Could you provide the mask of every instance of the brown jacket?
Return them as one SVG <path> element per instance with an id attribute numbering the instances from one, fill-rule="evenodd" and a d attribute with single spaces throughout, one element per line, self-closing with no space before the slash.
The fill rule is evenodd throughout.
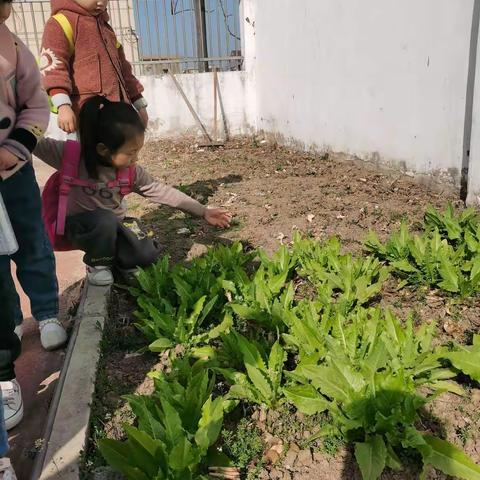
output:
<path id="1" fill-rule="evenodd" d="M 125 101 L 133 104 L 142 97 L 143 87 L 133 74 L 131 65 L 127 60 L 122 46 L 118 44 L 116 36 L 108 22 L 109 18 L 106 12 L 98 16 L 94 16 L 82 8 L 73 0 L 52 0 L 52 16 L 60 12 L 67 18 L 72 28 L 74 37 L 74 53 L 72 54 L 64 31 L 56 19 L 50 18 L 46 24 L 43 36 L 40 63 L 40 69 L 43 76 L 44 87 L 52 98 L 52 103 L 57 107 L 66 103 L 71 103 L 77 115 L 84 102 L 95 95 L 102 95 L 113 101 Z"/>

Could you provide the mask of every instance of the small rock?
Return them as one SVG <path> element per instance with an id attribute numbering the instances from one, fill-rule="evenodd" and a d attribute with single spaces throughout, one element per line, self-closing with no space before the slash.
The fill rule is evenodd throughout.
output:
<path id="1" fill-rule="evenodd" d="M 292 450 L 298 453 L 301 449 L 300 448 L 297 444 L 292 442 L 289 447 L 290 449 L 291 450 Z"/>
<path id="2" fill-rule="evenodd" d="M 308 450 L 301 450 L 298 454 L 297 460 L 296 462 L 296 466 L 303 467 L 309 467 L 312 465 L 313 459 L 310 449 L 306 449 Z"/>
<path id="3" fill-rule="evenodd" d="M 275 464 L 277 463 L 280 458 L 280 454 L 275 450 L 272 448 L 273 449 L 269 449 L 264 456 L 264 461 L 268 463 Z"/>
<path id="4" fill-rule="evenodd" d="M 476 389 L 472 391 L 471 395 L 471 399 L 473 403 L 480 403 L 480 389 Z"/>
<path id="5" fill-rule="evenodd" d="M 315 463 L 319 463 L 323 461 L 325 456 L 324 453 L 318 451 L 313 453 L 313 459 Z"/>
<path id="6" fill-rule="evenodd" d="M 301 412 L 297 412 L 295 416 L 296 416 L 297 420 L 300 422 L 304 422 L 305 418 L 305 415 L 302 413 Z"/>
<path id="7" fill-rule="evenodd" d="M 459 322 L 449 321 L 451 320 L 446 320 L 443 325 L 443 327 L 444 331 L 450 335 L 452 335 L 461 331 L 461 329 L 458 323 Z"/>
<path id="8" fill-rule="evenodd" d="M 276 422 L 280 417 L 280 413 L 274 410 L 269 410 L 268 414 L 267 415 L 267 421 L 269 425 L 270 425 Z"/>
<path id="9" fill-rule="evenodd" d="M 285 457 L 284 464 L 286 468 L 291 470 L 294 466 L 297 459 L 298 453 L 299 452 L 291 449 L 287 452 L 287 453 Z"/>
<path id="10" fill-rule="evenodd" d="M 266 410 L 262 409 L 261 408 L 259 415 L 259 422 L 263 424 L 266 422 L 267 418 L 267 414 Z"/>
<path id="11" fill-rule="evenodd" d="M 315 215 L 313 214 L 309 214 L 308 216 L 307 214 L 307 219 L 308 223 L 312 223 L 312 222 L 315 217 Z"/>
<path id="12" fill-rule="evenodd" d="M 359 178 L 359 181 L 366 183 L 367 181 L 367 179 L 365 178 Z"/>
<path id="13" fill-rule="evenodd" d="M 125 354 L 124 359 L 128 359 L 137 357 L 142 355 L 141 353 L 137 352 L 132 352 L 134 353 L 129 353 Z"/>
<path id="14" fill-rule="evenodd" d="M 278 441 L 270 449 L 276 451 L 280 455 L 284 454 L 283 453 L 284 448 L 283 443 L 280 439 L 275 439 Z"/>
<path id="15" fill-rule="evenodd" d="M 283 472 L 275 468 L 270 471 L 270 480 L 282 480 L 283 478 Z"/>
<path id="16" fill-rule="evenodd" d="M 208 249 L 209 248 L 205 245 L 197 243 L 194 243 L 190 249 L 187 255 L 187 261 L 191 261 L 193 259 L 201 256 L 207 253 Z"/>

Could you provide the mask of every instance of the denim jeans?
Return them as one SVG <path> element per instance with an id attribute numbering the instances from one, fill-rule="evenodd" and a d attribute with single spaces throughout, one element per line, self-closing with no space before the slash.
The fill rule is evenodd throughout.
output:
<path id="1" fill-rule="evenodd" d="M 9 450 L 8 439 L 7 431 L 6 431 L 4 419 L 2 395 L 1 390 L 0 391 L 0 458 L 5 457 Z"/>
<path id="2" fill-rule="evenodd" d="M 55 270 L 55 259 L 52 248 L 46 234 L 41 216 L 41 201 L 39 188 L 30 162 L 13 176 L 4 181 L 0 181 L 0 191 L 3 197 L 20 249 L 12 256 L 0 256 L 0 275 L 4 280 L 0 296 L 8 299 L 13 305 L 14 322 L 18 325 L 22 323 L 23 317 L 20 306 L 20 299 L 16 290 L 10 271 L 12 261 L 16 264 L 18 281 L 30 300 L 32 313 L 35 319 L 39 321 L 58 316 L 58 288 Z M 0 308 L 0 324 L 4 324 L 7 320 L 3 317 L 9 313 Z"/>

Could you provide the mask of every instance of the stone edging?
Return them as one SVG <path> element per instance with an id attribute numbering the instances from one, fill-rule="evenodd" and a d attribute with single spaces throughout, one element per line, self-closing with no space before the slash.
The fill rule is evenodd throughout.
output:
<path id="1" fill-rule="evenodd" d="M 95 287 L 85 282 L 82 297 L 57 387 L 49 411 L 44 439 L 44 446 L 35 463 L 31 480 L 78 480 L 81 455 L 87 444 L 92 398 L 94 393 L 97 369 L 104 324 L 108 314 L 108 304 L 111 287 Z"/>

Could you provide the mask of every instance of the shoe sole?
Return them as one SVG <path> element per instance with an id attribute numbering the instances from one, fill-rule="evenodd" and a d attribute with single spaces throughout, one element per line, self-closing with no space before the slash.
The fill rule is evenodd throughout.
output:
<path id="1" fill-rule="evenodd" d="M 64 341 L 51 345 L 46 346 L 42 344 L 42 347 L 47 351 L 53 351 L 61 348 L 67 344 L 68 340 L 68 338 L 67 337 Z"/>
<path id="2" fill-rule="evenodd" d="M 89 279 L 88 278 L 88 283 L 93 286 L 109 286 L 113 285 L 114 281 L 113 280 L 106 282 L 108 281 L 103 282 L 97 281 L 93 281 Z"/>
<path id="3" fill-rule="evenodd" d="M 11 417 L 10 418 L 5 420 L 5 427 L 7 431 L 11 430 L 15 427 L 22 421 L 24 412 L 23 399 L 22 402 L 18 411 Z"/>

